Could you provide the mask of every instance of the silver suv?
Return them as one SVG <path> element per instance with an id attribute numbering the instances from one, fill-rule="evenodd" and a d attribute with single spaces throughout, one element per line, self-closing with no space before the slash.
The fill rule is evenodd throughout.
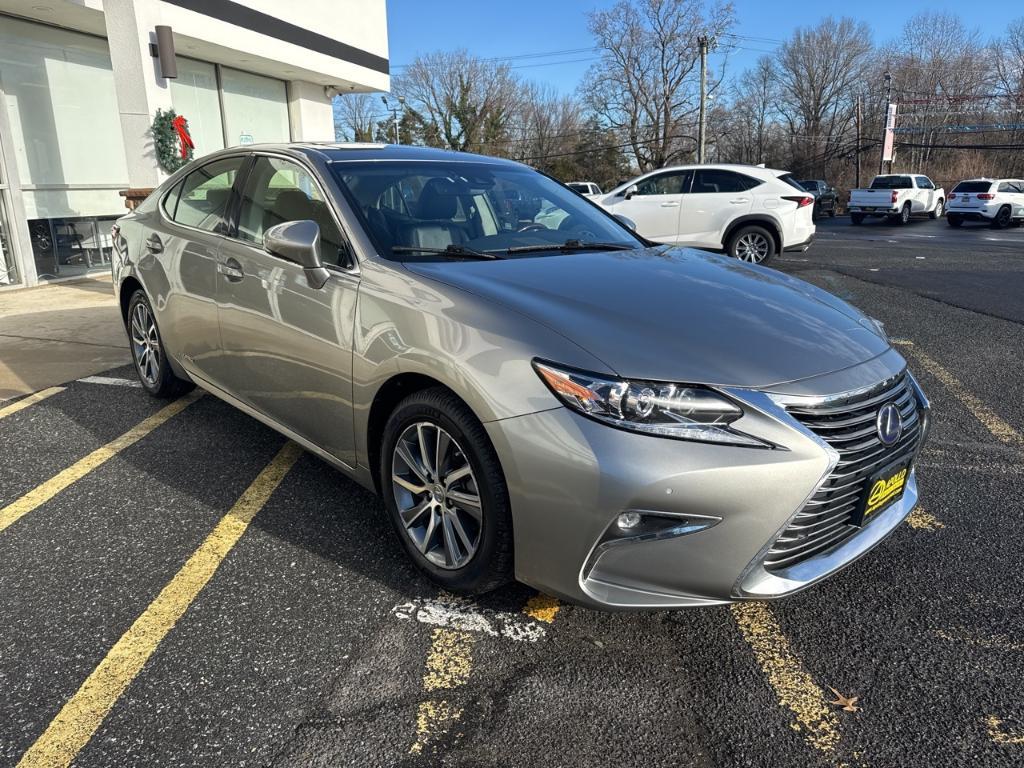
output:
<path id="1" fill-rule="evenodd" d="M 176 173 L 115 227 L 114 277 L 139 377 L 152 396 L 173 396 L 196 384 L 274 428 L 381 496 L 399 538 L 416 565 L 449 590 L 480 592 L 516 578 L 537 588 L 593 607 L 668 608 L 786 595 L 834 572 L 879 543 L 909 513 L 918 496 L 913 464 L 928 430 L 928 401 L 878 324 L 827 292 L 770 270 L 709 253 L 649 243 L 588 200 L 522 165 L 498 159 L 409 147 L 284 145 L 236 148 L 209 155 Z"/>

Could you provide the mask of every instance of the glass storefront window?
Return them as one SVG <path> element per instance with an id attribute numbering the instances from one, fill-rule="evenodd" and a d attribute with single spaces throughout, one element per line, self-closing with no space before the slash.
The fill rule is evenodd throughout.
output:
<path id="1" fill-rule="evenodd" d="M 290 140 L 286 84 L 282 80 L 221 67 L 221 86 L 223 91 L 224 119 L 228 142 L 231 146 L 269 142 L 286 142 Z"/>
<path id="2" fill-rule="evenodd" d="M 195 156 L 200 157 L 215 150 L 224 148 L 224 137 L 215 65 L 180 57 L 176 60 L 178 64 L 178 78 L 170 81 L 170 89 L 174 111 L 188 119 L 189 132 L 195 143 Z"/>
<path id="3" fill-rule="evenodd" d="M 85 188 L 127 183 L 128 175 L 110 57 L 105 40 L 77 33 L 4 17 L 0 30 L 0 80 L 4 92 L 20 182 L 25 186 L 65 187 L 76 186 Z M 39 206 L 26 199 L 26 207 L 42 216 L 106 214 L 110 201 L 103 200 L 104 210 L 75 209 L 59 195 L 50 195 Z M 74 202 L 87 207 L 96 201 L 88 199 Z"/>

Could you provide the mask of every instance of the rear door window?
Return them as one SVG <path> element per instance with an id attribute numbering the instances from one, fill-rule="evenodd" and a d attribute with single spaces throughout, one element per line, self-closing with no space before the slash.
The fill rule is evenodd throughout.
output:
<path id="1" fill-rule="evenodd" d="M 221 232 L 235 179 L 247 157 L 240 156 L 221 159 L 205 164 L 189 174 L 184 180 L 173 217 L 176 223 L 206 231 Z"/>
<path id="2" fill-rule="evenodd" d="M 693 194 L 733 193 L 745 191 L 759 185 L 761 181 L 739 173 L 717 169 L 698 169 L 695 175 L 692 191 Z"/>

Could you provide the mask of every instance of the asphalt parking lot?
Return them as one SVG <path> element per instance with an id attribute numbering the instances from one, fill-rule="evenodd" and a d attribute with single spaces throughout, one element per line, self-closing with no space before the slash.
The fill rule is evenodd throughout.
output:
<path id="1" fill-rule="evenodd" d="M 153 766 L 850 766 L 1018 766 L 1024 764 L 1024 620 L 1021 563 L 1024 539 L 1024 229 L 948 228 L 943 221 L 853 226 L 843 217 L 822 221 L 812 249 L 779 257 L 774 266 L 833 291 L 883 321 L 932 400 L 936 421 L 918 466 L 922 503 L 896 534 L 841 574 L 784 601 L 670 613 L 606 614 L 563 605 L 518 585 L 470 602 L 439 593 L 407 561 L 375 498 L 253 420 L 208 395 L 158 403 L 130 384 L 130 367 L 0 407 L 0 765 Z M 829 701 L 857 697 L 851 712 Z"/>

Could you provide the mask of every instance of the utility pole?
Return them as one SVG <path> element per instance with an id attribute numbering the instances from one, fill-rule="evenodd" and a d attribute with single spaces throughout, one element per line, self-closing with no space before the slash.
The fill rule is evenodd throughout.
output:
<path id="1" fill-rule="evenodd" d="M 862 103 L 861 96 L 858 94 L 855 104 L 855 127 L 856 133 L 855 156 L 855 188 L 861 188 L 861 165 L 862 117 Z"/>
<path id="2" fill-rule="evenodd" d="M 880 151 L 879 166 L 879 175 L 884 173 L 885 142 L 887 134 L 889 114 L 891 101 L 891 86 L 892 78 L 891 74 L 887 71 L 884 76 L 886 88 L 886 104 L 883 118 L 882 147 Z M 890 171 L 891 169 L 891 160 L 890 162 Z"/>
<path id="3" fill-rule="evenodd" d="M 700 57 L 700 90 L 697 163 L 702 165 L 705 161 L 706 117 L 706 108 L 707 94 L 706 81 L 707 59 L 709 40 L 707 36 L 702 34 L 698 38 Z"/>
<path id="4" fill-rule="evenodd" d="M 385 105 L 386 109 L 392 113 L 394 133 L 394 143 L 397 145 L 401 144 L 400 137 L 400 123 L 398 115 L 400 111 L 404 111 L 405 96 L 398 96 L 398 107 L 392 107 L 389 103 L 387 97 L 382 95 L 382 100 Z"/>

